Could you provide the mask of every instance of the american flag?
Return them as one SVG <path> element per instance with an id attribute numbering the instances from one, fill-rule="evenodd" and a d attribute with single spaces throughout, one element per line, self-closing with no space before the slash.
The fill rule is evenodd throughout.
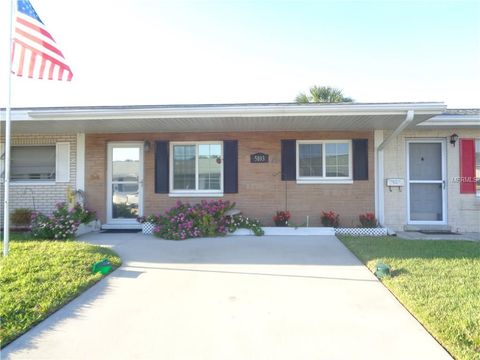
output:
<path id="1" fill-rule="evenodd" d="M 18 76 L 26 76 L 33 78 L 55 80 L 53 79 L 70 81 L 73 76 L 71 69 L 66 63 L 62 52 L 58 49 L 54 39 L 46 29 L 42 21 L 31 4 L 28 0 L 17 0 L 17 9 L 13 42 L 12 67 L 12 72 Z"/>

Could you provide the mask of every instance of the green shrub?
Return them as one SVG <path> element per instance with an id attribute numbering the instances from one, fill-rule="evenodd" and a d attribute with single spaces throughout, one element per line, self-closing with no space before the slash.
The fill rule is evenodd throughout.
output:
<path id="1" fill-rule="evenodd" d="M 30 226 L 32 220 L 32 216 L 33 210 L 28 208 L 18 208 L 13 211 L 10 215 L 10 220 L 13 225 L 26 227 Z"/>
<path id="2" fill-rule="evenodd" d="M 252 230 L 255 236 L 260 236 L 264 235 L 264 231 L 261 223 L 258 219 L 251 219 L 242 215 L 234 215 L 229 222 L 228 228 L 229 232 L 233 232 L 238 229 L 242 228 Z"/>

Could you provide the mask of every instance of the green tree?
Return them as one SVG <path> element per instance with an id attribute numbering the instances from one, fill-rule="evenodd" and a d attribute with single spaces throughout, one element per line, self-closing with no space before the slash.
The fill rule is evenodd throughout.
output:
<path id="1" fill-rule="evenodd" d="M 312 86 L 310 89 L 310 94 L 308 95 L 305 93 L 301 93 L 294 99 L 298 103 L 321 103 L 344 102 L 353 102 L 353 98 L 345 97 L 343 94 L 342 90 L 326 86 Z"/>

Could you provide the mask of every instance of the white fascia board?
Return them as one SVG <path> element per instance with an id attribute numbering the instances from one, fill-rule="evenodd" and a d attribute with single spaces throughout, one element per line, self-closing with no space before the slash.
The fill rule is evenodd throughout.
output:
<path id="1" fill-rule="evenodd" d="M 443 127 L 441 126 L 448 127 L 465 126 L 469 127 L 474 126 L 480 126 L 480 115 L 439 115 L 422 122 L 416 126 L 428 127 L 437 126 Z"/>
<path id="2" fill-rule="evenodd" d="M 88 120 L 134 118 L 186 118 L 243 117 L 303 116 L 338 116 L 361 115 L 398 115 L 403 114 L 410 110 L 414 110 L 416 114 L 428 114 L 435 115 L 440 114 L 446 109 L 446 105 L 442 103 L 397 103 L 393 104 L 337 104 L 311 105 L 243 105 L 221 106 L 177 107 L 156 108 L 152 107 L 129 109 L 130 108 L 118 109 L 91 109 L 87 108 L 75 109 L 56 109 L 21 110 L 15 115 L 15 120 Z"/>

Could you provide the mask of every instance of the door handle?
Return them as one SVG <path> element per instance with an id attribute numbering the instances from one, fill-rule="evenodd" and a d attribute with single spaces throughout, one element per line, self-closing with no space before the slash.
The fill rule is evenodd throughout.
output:
<path id="1" fill-rule="evenodd" d="M 444 180 L 442 181 L 443 187 L 444 190 L 446 187 L 446 181 Z"/>

